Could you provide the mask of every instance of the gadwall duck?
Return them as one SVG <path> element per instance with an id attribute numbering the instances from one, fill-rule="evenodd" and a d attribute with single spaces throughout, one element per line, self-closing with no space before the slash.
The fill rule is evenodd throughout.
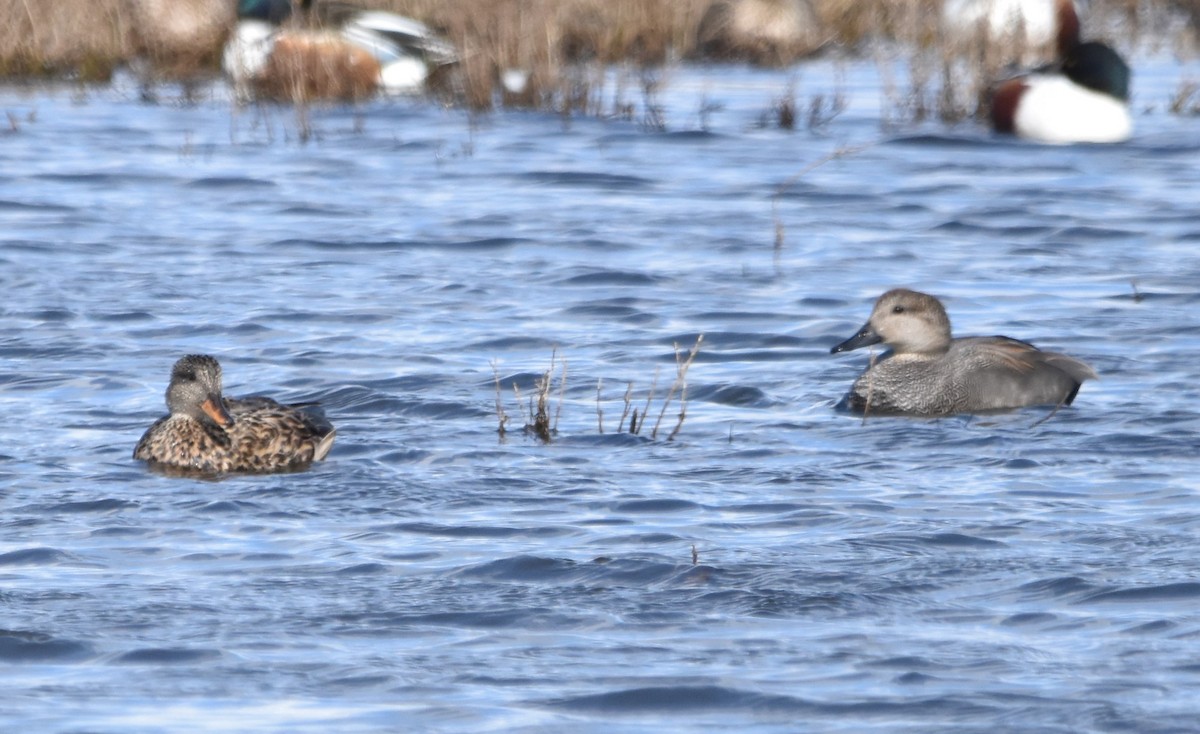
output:
<path id="1" fill-rule="evenodd" d="M 831 353 L 844 352 L 882 342 L 893 350 L 871 365 L 854 383 L 843 404 L 854 410 L 867 413 L 930 416 L 1005 410 L 1036 405 L 1070 405 L 1084 380 L 1098 378 L 1095 372 L 1085 363 L 1062 354 L 1042 351 L 1028 343 L 1002 336 L 952 338 L 950 322 L 941 303 L 933 296 L 905 289 L 893 289 L 880 296 L 867 323 L 852 337 L 832 348 Z"/>
<path id="2" fill-rule="evenodd" d="M 216 359 L 206 355 L 188 355 L 178 360 L 173 367 L 165 398 L 170 414 L 157 420 L 144 434 L 134 450 L 133 457 L 161 467 L 188 470 L 203 473 L 296 471 L 325 458 L 334 442 L 335 430 L 313 404 L 283 405 L 268 397 L 222 398 L 222 370 Z"/>
<path id="3" fill-rule="evenodd" d="M 990 116 L 994 130 L 1045 143 L 1113 143 L 1127 140 L 1132 135 L 1132 120 L 1129 110 L 1130 69 L 1118 53 L 1106 44 L 1096 41 L 1081 41 L 1079 20 L 1071 0 L 1056 0 L 1056 13 L 1058 24 L 1056 64 L 1004 81 L 995 88 L 990 101 Z"/>

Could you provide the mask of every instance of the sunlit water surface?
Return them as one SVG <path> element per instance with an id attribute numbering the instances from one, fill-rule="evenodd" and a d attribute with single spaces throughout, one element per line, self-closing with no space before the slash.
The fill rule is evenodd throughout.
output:
<path id="1" fill-rule="evenodd" d="M 993 137 L 976 123 L 883 129 L 888 102 L 871 65 L 818 65 L 791 72 L 685 68 L 671 74 L 657 100 L 665 133 L 641 119 L 572 119 L 513 111 L 476 118 L 407 99 L 351 110 L 233 109 L 219 87 L 198 105 L 140 103 L 132 83 L 90 93 L 3 91 L 10 128 L 0 139 L 0 415 L 6 428 L 0 459 L 0 719 L 14 731 L 682 731 L 728 726 L 737 731 L 1188 731 L 1200 728 L 1200 511 L 1197 475 L 1200 325 L 1200 128 L 1164 107 L 1190 69 L 1153 59 L 1135 62 L 1136 138 L 1121 146 L 1042 147 Z M 901 284 L 944 297 L 958 333 L 1007 334 L 1083 358 L 1100 372 L 1069 409 L 935 420 L 860 419 L 833 408 L 870 355 L 828 353 L 865 320 L 875 295 Z M 129 457 L 140 434 L 160 414 L 171 362 L 196 351 L 223 361 L 227 393 L 322 401 L 340 434 L 328 461 L 305 473 L 205 481 L 157 476 Z M 800 106 L 841 91 L 848 109 L 815 129 L 779 130 L 769 111 L 793 87 Z M 522 434 L 534 382 L 554 362 L 551 445 Z M 676 393 L 652 439 L 677 360 L 705 335 L 687 378 L 686 417 L 673 441 L 681 397 Z M 652 406 L 639 437 L 617 432 L 628 384 L 636 407 Z M 496 377 L 509 432 L 498 436 Z"/>

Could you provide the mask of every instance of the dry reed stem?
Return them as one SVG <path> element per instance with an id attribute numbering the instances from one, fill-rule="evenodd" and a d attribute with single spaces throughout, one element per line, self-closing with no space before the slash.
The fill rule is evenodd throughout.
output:
<path id="1" fill-rule="evenodd" d="M 552 353 L 550 366 L 535 383 L 535 393 L 529 396 L 527 408 L 527 422 L 524 426 L 525 432 L 533 434 L 545 443 L 550 443 L 553 436 L 557 431 L 558 417 L 561 413 L 566 381 L 566 363 L 564 359 L 560 372 L 559 381 L 560 386 L 559 403 L 554 420 L 550 418 L 549 405 L 554 373 L 557 366 L 557 348 Z M 518 405 L 521 405 L 521 394 L 515 381 L 513 387 Z"/>
<path id="2" fill-rule="evenodd" d="M 501 395 L 501 386 L 500 377 L 496 360 L 490 361 L 493 371 L 495 387 L 495 401 L 498 424 L 498 434 L 502 440 L 506 434 L 506 425 L 509 419 L 503 407 Z"/>
<path id="3" fill-rule="evenodd" d="M 563 357 L 559 380 L 559 387 L 558 404 L 556 408 L 552 430 L 556 433 L 561 414 L 567 382 L 568 367 L 567 360 Z"/>
<path id="4" fill-rule="evenodd" d="M 686 415 L 686 375 L 700 348 L 703 338 L 703 334 L 699 334 L 695 343 L 685 359 L 681 359 L 681 354 L 678 343 L 674 343 L 674 350 L 677 372 L 676 376 L 664 400 L 654 427 L 651 433 L 651 438 L 655 439 L 668 406 L 678 390 L 681 394 L 679 420 L 676 426 L 666 440 L 672 440 L 681 428 Z"/>
<path id="5" fill-rule="evenodd" d="M 778 186 L 771 199 L 771 207 L 775 233 L 774 246 L 777 265 L 785 240 L 785 229 L 778 212 L 779 199 L 788 189 L 813 170 L 833 160 L 856 154 L 877 144 L 872 142 L 854 146 L 840 146 L 830 153 L 810 163 Z"/>
<path id="6" fill-rule="evenodd" d="M 656 366 L 651 385 L 647 395 L 646 400 L 640 415 L 640 421 L 638 420 L 639 414 L 637 410 L 634 410 L 630 425 L 630 433 L 637 435 L 641 432 L 649 412 L 650 407 L 657 385 L 660 373 L 660 366 Z"/>
<path id="7" fill-rule="evenodd" d="M 522 399 L 518 384 L 514 380 L 513 385 L 513 389 L 514 395 L 518 410 L 519 410 L 522 404 Z"/>
<path id="8" fill-rule="evenodd" d="M 1050 420 L 1065 404 L 1065 402 L 1059 401 L 1047 415 L 1033 423 L 1029 428 L 1034 428 Z"/>
<path id="9" fill-rule="evenodd" d="M 1191 79 L 1182 79 L 1168 103 L 1168 109 L 1171 114 L 1193 116 L 1200 115 L 1200 84 Z"/>
<path id="10" fill-rule="evenodd" d="M 534 396 L 530 395 L 529 404 L 529 418 L 525 428 L 526 432 L 532 433 L 545 443 L 549 443 L 552 437 L 550 422 L 547 409 L 548 396 L 551 380 L 551 372 L 545 372 L 535 385 L 536 403 L 536 411 L 534 407 Z"/>
<path id="11" fill-rule="evenodd" d="M 597 382 L 596 395 L 596 407 L 598 427 L 598 433 L 602 435 L 604 434 L 603 423 L 603 411 L 601 402 L 601 398 L 603 379 L 599 378 Z"/>
<path id="12" fill-rule="evenodd" d="M 631 401 L 633 382 L 629 381 L 627 384 L 626 390 L 623 397 L 624 407 L 618 427 L 617 432 L 620 433 L 623 431 L 626 418 L 629 416 L 631 405 Z M 634 432 L 631 425 L 630 433 Z"/>

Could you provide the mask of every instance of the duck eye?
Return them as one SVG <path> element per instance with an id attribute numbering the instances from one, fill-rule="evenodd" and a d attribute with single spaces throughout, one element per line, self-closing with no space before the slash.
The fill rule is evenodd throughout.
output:
<path id="1" fill-rule="evenodd" d="M 892 311 L 897 314 L 904 313 L 905 309 L 904 306 L 898 305 L 894 307 Z"/>

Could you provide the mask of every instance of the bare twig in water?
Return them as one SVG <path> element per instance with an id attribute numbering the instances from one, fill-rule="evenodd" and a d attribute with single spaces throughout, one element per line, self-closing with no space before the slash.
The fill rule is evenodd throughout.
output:
<path id="1" fill-rule="evenodd" d="M 695 544 L 692 544 L 691 549 L 692 561 L 693 565 L 698 565 L 698 551 Z"/>
<path id="2" fill-rule="evenodd" d="M 528 421 L 524 428 L 527 432 L 532 433 L 545 443 L 550 443 L 554 429 L 551 422 L 548 408 L 549 398 L 556 361 L 556 349 L 552 353 L 550 368 L 535 382 L 536 402 L 533 396 L 529 397 Z"/>
<path id="3" fill-rule="evenodd" d="M 632 389 L 633 383 L 631 381 L 627 383 L 627 388 L 623 396 L 624 407 L 618 427 L 617 432 L 619 433 L 623 431 L 625 421 L 630 412 Z M 631 424 L 630 433 L 634 432 Z M 635 420 L 636 418 L 636 410 L 635 412 Z"/>
<path id="4" fill-rule="evenodd" d="M 793 78 L 789 83 L 782 97 L 775 100 L 773 106 L 777 125 L 780 129 L 789 130 L 794 130 L 796 121 L 796 107 L 795 82 Z"/>
<path id="5" fill-rule="evenodd" d="M 603 423 L 603 412 L 601 402 L 601 396 L 603 380 L 599 378 L 597 383 L 596 394 L 596 407 L 598 427 L 598 433 L 602 435 L 604 434 Z"/>
<path id="6" fill-rule="evenodd" d="M 1144 299 L 1144 295 L 1139 292 L 1136 281 L 1131 280 L 1130 284 L 1133 291 L 1133 298 L 1135 303 L 1140 303 Z"/>
<path id="7" fill-rule="evenodd" d="M 1048 414 L 1031 425 L 1030 428 L 1034 428 L 1044 423 L 1053 417 L 1062 408 L 1065 403 L 1063 402 L 1058 402 Z"/>
<path id="8" fill-rule="evenodd" d="M 312 118 L 308 104 L 302 101 L 295 104 L 294 108 L 296 119 L 298 137 L 301 144 L 306 144 L 313 138 L 315 131 L 312 122 Z"/>
<path id="9" fill-rule="evenodd" d="M 848 103 L 844 94 L 839 88 L 828 100 L 827 105 L 825 95 L 818 94 L 813 96 L 810 101 L 807 125 L 810 130 L 818 130 L 825 127 L 847 109 Z"/>
<path id="10" fill-rule="evenodd" d="M 663 106 L 656 100 L 663 81 L 656 70 L 648 68 L 643 68 L 641 76 L 641 84 L 643 96 L 643 112 L 642 127 L 653 132 L 666 132 L 666 123 Z"/>
<path id="11" fill-rule="evenodd" d="M 783 247 L 785 236 L 785 229 L 778 212 L 780 197 L 798 181 L 815 169 L 833 160 L 856 154 L 874 145 L 876 143 L 867 143 L 862 145 L 852 146 L 840 146 L 830 153 L 812 162 L 779 185 L 772 197 L 771 202 L 772 216 L 775 227 L 775 252 L 777 258 Z"/>
<path id="12" fill-rule="evenodd" d="M 672 399 L 678 389 L 680 396 L 680 411 L 678 415 L 678 422 L 666 440 L 672 440 L 678 433 L 686 417 L 686 375 L 698 352 L 703 340 L 703 334 L 697 336 L 696 342 L 685 358 L 681 358 L 681 354 L 678 344 L 674 344 L 677 372 L 676 377 L 672 384 L 664 401 L 650 438 L 656 438 L 659 426 Z"/>
<path id="13" fill-rule="evenodd" d="M 520 392 L 519 387 L 516 381 L 513 381 L 513 386 L 514 396 L 519 411 L 522 403 L 522 397 Z"/>
<path id="14" fill-rule="evenodd" d="M 700 129 L 704 131 L 709 131 L 709 116 L 713 113 L 724 110 L 725 105 L 713 101 L 704 96 L 701 100 L 700 106 L 698 111 L 699 125 Z"/>
<path id="15" fill-rule="evenodd" d="M 496 394 L 495 399 L 498 422 L 498 434 L 502 440 L 506 433 L 506 424 L 509 418 L 503 408 L 501 396 L 501 385 L 497 362 L 492 359 L 491 364 L 493 370 Z"/>
<path id="16" fill-rule="evenodd" d="M 567 380 L 568 365 L 565 357 L 562 362 L 559 378 L 559 387 L 558 404 L 556 408 L 552 431 L 556 432 L 561 414 Z M 552 358 L 552 370 L 553 368 L 553 356 Z"/>
<path id="17" fill-rule="evenodd" d="M 1200 84 L 1192 80 L 1185 79 L 1181 82 L 1175 93 L 1171 98 L 1168 104 L 1168 109 L 1171 114 L 1180 115 L 1189 115 L 1194 116 L 1200 113 L 1200 102 L 1196 101 L 1200 98 Z"/>
<path id="18" fill-rule="evenodd" d="M 645 423 L 657 384 L 660 372 L 660 367 L 656 366 L 653 379 L 640 415 L 635 408 L 630 424 L 630 433 L 639 434 Z"/>

